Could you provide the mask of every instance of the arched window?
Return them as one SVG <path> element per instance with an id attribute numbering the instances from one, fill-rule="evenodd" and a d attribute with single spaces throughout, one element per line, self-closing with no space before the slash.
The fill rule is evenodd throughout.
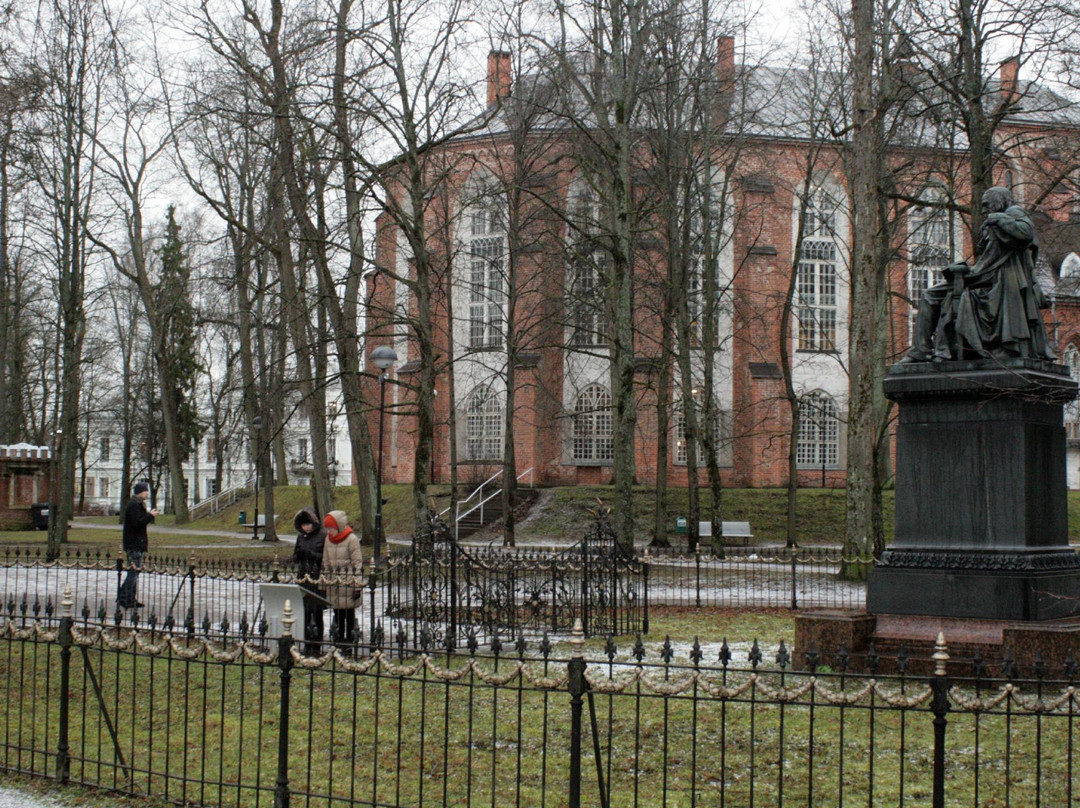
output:
<path id="1" fill-rule="evenodd" d="M 837 275 L 839 258 L 838 219 L 839 204 L 834 197 L 823 189 L 817 189 L 801 206 L 802 240 L 797 271 L 797 291 L 798 349 L 808 351 L 836 351 L 837 309 Z"/>
<path id="2" fill-rule="evenodd" d="M 603 387 L 593 383 L 579 394 L 575 402 L 573 421 L 573 460 L 580 462 L 604 462 L 613 460 L 613 420 L 611 406 L 612 402 L 610 393 Z"/>
<path id="3" fill-rule="evenodd" d="M 490 349 L 503 347 L 506 295 L 505 282 L 506 225 L 502 196 L 495 191 L 481 185 L 467 202 L 461 237 L 466 265 L 464 275 L 467 292 L 469 326 L 468 331 L 468 345 L 470 349 Z"/>
<path id="4" fill-rule="evenodd" d="M 699 210 L 692 215 L 689 245 L 689 270 L 687 278 L 687 307 L 691 328 L 691 347 L 702 347 L 706 336 L 706 318 L 711 315 L 713 348 L 721 344 L 726 336 L 721 330 L 726 319 L 722 263 L 727 258 L 725 247 L 730 237 L 730 225 L 721 202 L 714 197 L 707 213 Z M 710 280 L 712 287 L 712 301 L 705 297 Z M 719 191 L 714 188 L 714 194 L 719 195 Z"/>
<path id="5" fill-rule="evenodd" d="M 599 207 L 591 193 L 581 188 L 571 199 L 571 217 L 566 293 L 566 303 L 570 345 L 577 347 L 607 346 L 609 332 L 605 288 L 605 270 L 609 263 L 607 253 L 597 245 L 596 237 Z"/>
<path id="6" fill-rule="evenodd" d="M 502 398 L 486 385 L 480 385 L 474 389 L 467 399 L 466 408 L 466 436 L 465 447 L 467 460 L 501 460 L 503 456 L 504 407 Z"/>
<path id="7" fill-rule="evenodd" d="M 1067 438 L 1075 440 L 1080 438 L 1080 402 L 1074 400 L 1065 405 L 1064 418 Z M 1080 351 L 1075 344 L 1070 342 L 1064 351 L 1063 358 L 1065 364 L 1070 370 L 1073 379 L 1080 381 Z"/>
<path id="8" fill-rule="evenodd" d="M 926 289 L 942 281 L 942 269 L 952 262 L 952 239 L 951 216 L 948 210 L 932 204 L 913 207 L 908 215 L 908 275 L 909 297 L 913 306 L 917 307 Z M 925 193 L 923 197 L 927 203 L 942 203 L 945 196 L 937 189 Z"/>
<path id="9" fill-rule="evenodd" d="M 797 464 L 802 467 L 838 466 L 840 458 L 840 425 L 837 408 L 832 398 L 820 392 L 813 392 L 803 397 L 799 403 L 799 423 L 797 453 Z"/>
<path id="10" fill-rule="evenodd" d="M 730 412 L 719 409 L 716 413 L 716 419 L 712 426 L 713 430 L 713 444 L 716 449 L 717 463 L 721 466 L 731 465 L 731 431 Z M 674 464 L 685 466 L 688 462 L 688 441 L 686 431 L 686 419 L 681 403 L 675 401 L 673 408 L 674 415 L 675 453 Z M 696 444 L 696 459 L 698 467 L 703 468 L 707 466 L 706 445 L 699 439 Z M 705 429 L 703 408 L 697 407 L 699 429 Z"/>

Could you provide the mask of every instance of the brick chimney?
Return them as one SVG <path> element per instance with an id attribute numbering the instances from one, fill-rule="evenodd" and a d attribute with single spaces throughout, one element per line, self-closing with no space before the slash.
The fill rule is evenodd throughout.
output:
<path id="1" fill-rule="evenodd" d="M 1018 74 L 1020 63 L 1020 56 L 1013 56 L 1001 62 L 999 70 L 999 80 L 1001 100 L 1004 105 L 1013 105 L 1019 101 Z"/>
<path id="2" fill-rule="evenodd" d="M 488 58 L 487 91 L 487 103 L 489 107 L 493 106 L 500 100 L 509 96 L 511 87 L 511 54 L 503 51 L 490 51 Z"/>
<path id="3" fill-rule="evenodd" d="M 735 77 L 735 38 L 730 36 L 719 36 L 717 42 L 717 103 L 714 124 L 717 128 L 725 126 L 730 113 L 734 93 Z"/>

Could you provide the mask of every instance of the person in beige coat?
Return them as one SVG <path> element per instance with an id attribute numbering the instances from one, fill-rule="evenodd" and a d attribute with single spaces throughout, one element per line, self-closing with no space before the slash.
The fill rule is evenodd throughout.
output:
<path id="1" fill-rule="evenodd" d="M 326 536 L 322 559 L 322 572 L 331 582 L 325 593 L 333 610 L 333 620 L 330 635 L 340 642 L 353 644 L 357 637 L 357 623 L 355 610 L 359 601 L 362 582 L 362 553 L 359 539 L 349 526 L 346 512 L 335 510 L 327 514 L 323 520 Z"/>

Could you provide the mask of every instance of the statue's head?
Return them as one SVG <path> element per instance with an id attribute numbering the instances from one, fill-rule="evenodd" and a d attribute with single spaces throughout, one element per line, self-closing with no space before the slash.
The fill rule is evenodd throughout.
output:
<path id="1" fill-rule="evenodd" d="M 1013 204 L 1013 198 L 1011 192 L 1007 188 L 999 186 L 989 188 L 985 191 L 982 197 L 982 208 L 984 213 L 1000 212 L 1004 211 Z"/>

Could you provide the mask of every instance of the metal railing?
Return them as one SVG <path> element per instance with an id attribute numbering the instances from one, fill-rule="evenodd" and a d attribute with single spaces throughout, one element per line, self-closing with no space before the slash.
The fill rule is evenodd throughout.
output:
<path id="1" fill-rule="evenodd" d="M 844 580 L 837 574 L 843 565 L 871 564 L 871 559 L 845 559 L 838 551 L 825 549 L 731 548 L 720 558 L 704 551 L 694 555 L 671 552 L 627 556 L 594 526 L 576 546 L 546 550 L 502 548 L 462 548 L 452 542 L 433 542 L 427 549 L 393 556 L 385 569 L 349 572 L 365 592 L 361 629 L 369 632 L 410 616 L 423 616 L 407 625 L 414 644 L 425 624 L 436 635 L 452 629 L 458 643 L 467 641 L 468 630 L 489 638 L 493 631 L 566 632 L 575 618 L 585 618 L 587 634 L 648 630 L 648 610 L 655 607 L 765 609 L 859 609 L 865 606 L 865 582 Z M 260 583 L 297 583 L 296 569 L 289 563 L 206 561 L 201 559 L 148 555 L 137 578 L 141 620 L 178 623 L 219 619 L 255 621 L 261 609 Z M 119 588 L 129 569 L 123 556 L 102 550 L 66 552 L 57 560 L 47 560 L 42 549 L 0 549 L 0 609 L 14 602 L 19 610 L 32 615 L 55 614 L 61 593 L 70 587 L 77 613 L 100 623 L 115 622 Z"/>
<path id="2" fill-rule="evenodd" d="M 94 627 L 74 616 L 69 600 L 57 616 L 36 618 L 0 612 L 3 707 L 0 711 L 0 770 L 190 805 L 476 806 L 657 808 L 676 805 L 809 808 L 822 805 L 1039 806 L 1074 808 L 1080 803 L 1080 698 L 1075 661 L 1054 660 L 1039 671 L 1011 671 L 1004 678 L 955 673 L 946 642 L 941 638 L 925 673 L 884 672 L 870 659 L 858 670 L 847 657 L 812 661 L 796 670 L 786 643 L 642 643 L 588 650 L 580 632 L 561 645 L 521 641 L 458 653 L 408 646 L 401 635 L 304 657 L 289 634 L 292 618 L 286 612 L 284 637 L 272 637 L 224 622 L 190 632 L 141 626 Z"/>
<path id="3" fill-rule="evenodd" d="M 191 507 L 189 517 L 193 520 L 213 515 L 234 504 L 241 496 L 245 496 L 253 490 L 255 479 L 254 474 L 238 485 L 225 490 Z"/>
<path id="4" fill-rule="evenodd" d="M 466 499 L 458 502 L 455 507 L 454 530 L 455 542 L 459 537 L 459 525 L 461 520 L 473 513 L 479 511 L 479 519 L 482 524 L 484 520 L 484 505 L 502 492 L 501 488 L 489 489 L 486 496 L 483 490 L 502 478 L 503 472 L 498 472 L 490 477 L 473 490 Z M 520 482 L 524 477 L 529 476 L 529 487 L 533 488 L 534 476 L 534 467 L 530 467 L 515 478 Z M 450 511 L 450 506 L 437 514 L 441 519 Z M 469 505 L 474 499 L 478 500 L 474 504 Z M 462 510 L 464 506 L 469 506 L 463 513 Z"/>

